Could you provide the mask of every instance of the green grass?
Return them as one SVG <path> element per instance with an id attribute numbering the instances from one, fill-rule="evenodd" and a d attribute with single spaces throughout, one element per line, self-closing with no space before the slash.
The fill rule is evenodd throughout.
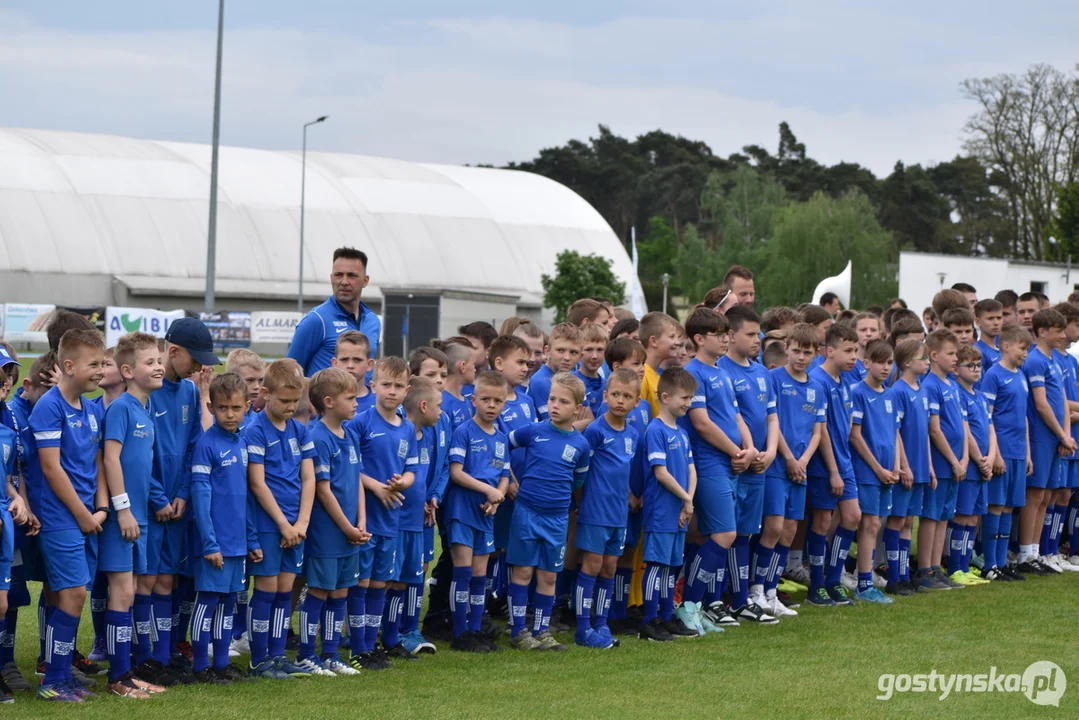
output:
<path id="1" fill-rule="evenodd" d="M 564 654 L 524 654 L 509 650 L 493 655 L 457 655 L 441 644 L 437 655 L 381 672 L 352 677 L 252 683 L 231 687 L 191 687 L 168 690 L 167 695 L 142 702 L 102 696 L 77 707 L 36 702 L 29 693 L 17 693 L 17 704 L 0 710 L 3 717 L 120 719 L 158 715 L 179 718 L 394 718 L 735 717 L 925 717 L 1079 717 L 1079 642 L 1076 638 L 1079 574 L 901 598 L 894 605 L 803 609 L 800 616 L 771 627 L 740 627 L 725 633 L 668 644 L 651 644 L 624 638 L 622 647 L 598 652 L 572 647 Z M 942 702 L 930 694 L 897 695 L 887 703 L 875 700 L 880 673 L 980 673 L 995 665 L 1000 673 L 1019 673 L 1036 660 L 1050 660 L 1062 667 L 1073 683 L 1057 708 L 1035 706 L 1022 693 L 954 694 Z M 18 658 L 23 671 L 31 672 L 36 654 L 36 616 L 29 607 L 19 615 Z M 81 625 L 80 646 L 87 653 L 93 640 L 88 617 Z"/>

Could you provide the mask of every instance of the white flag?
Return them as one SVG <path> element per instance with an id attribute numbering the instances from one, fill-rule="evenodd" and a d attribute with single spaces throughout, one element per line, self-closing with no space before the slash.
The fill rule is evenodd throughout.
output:
<path id="1" fill-rule="evenodd" d="M 645 299 L 640 283 L 638 273 L 639 258 L 635 235 L 635 227 L 631 227 L 631 253 L 633 274 L 631 284 L 630 310 L 639 320 L 645 313 Z"/>

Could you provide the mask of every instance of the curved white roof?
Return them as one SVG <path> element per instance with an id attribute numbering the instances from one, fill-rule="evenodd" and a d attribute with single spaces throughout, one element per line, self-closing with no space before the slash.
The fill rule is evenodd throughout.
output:
<path id="1" fill-rule="evenodd" d="M 526 172 L 417 163 L 346 154 L 307 152 L 304 289 L 316 297 L 327 292 L 332 251 L 347 244 L 369 253 L 370 297 L 389 287 L 455 289 L 520 296 L 523 303 L 542 302 L 541 273 L 552 273 L 556 255 L 566 248 L 611 258 L 616 275 L 629 286 L 633 268 L 622 244 L 600 214 L 573 191 L 554 181 Z M 132 286 L 200 295 L 204 285 L 211 146 L 42 130 L 0 129 L 0 270 L 111 275 Z M 295 293 L 299 252 L 300 153 L 220 147 L 217 276 L 218 291 L 285 296 Z"/>

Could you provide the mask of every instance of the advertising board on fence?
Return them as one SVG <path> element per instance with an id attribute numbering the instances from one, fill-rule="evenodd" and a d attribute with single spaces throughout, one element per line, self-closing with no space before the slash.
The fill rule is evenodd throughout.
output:
<path id="1" fill-rule="evenodd" d="M 251 335 L 252 313 L 245 311 L 216 311 L 212 312 L 201 312 L 197 314 L 210 331 L 215 346 L 228 348 L 233 347 L 247 347 L 251 341 Z"/>
<path id="2" fill-rule="evenodd" d="M 54 314 L 55 306 L 50 304 L 37 304 L 9 303 L 4 306 L 3 338 L 8 342 L 22 342 L 43 343 L 47 342 L 46 330 Z"/>
<path id="3" fill-rule="evenodd" d="M 271 343 L 290 344 L 297 325 L 304 314 L 297 312 L 280 312 L 260 311 L 251 313 L 251 323 L 250 340 L 252 344 Z"/>
<path id="4" fill-rule="evenodd" d="M 182 310 L 170 311 L 161 311 L 153 309 L 126 307 L 115 307 L 109 306 L 106 311 L 106 345 L 110 347 L 114 346 L 121 336 L 131 332 L 142 331 L 158 337 L 164 337 L 169 325 L 174 321 L 184 317 L 186 313 Z"/>

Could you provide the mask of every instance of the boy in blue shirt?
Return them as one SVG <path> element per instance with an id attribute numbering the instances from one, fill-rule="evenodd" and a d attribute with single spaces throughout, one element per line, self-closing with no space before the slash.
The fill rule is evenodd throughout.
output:
<path id="1" fill-rule="evenodd" d="M 1067 457 L 1076 451 L 1076 441 L 1072 438 L 1070 416 L 1063 385 L 1063 373 L 1053 351 L 1062 345 L 1066 337 L 1067 320 L 1059 311 L 1049 308 L 1036 312 L 1032 320 L 1035 343 L 1022 367 L 1030 388 L 1027 412 L 1033 473 L 1027 479 L 1026 503 L 1020 514 L 1020 532 L 1019 571 L 1040 574 L 1061 571 L 1050 564 L 1044 564 L 1040 558 L 1039 541 L 1052 492 L 1061 487 L 1061 457 Z"/>
<path id="2" fill-rule="evenodd" d="M 581 344 L 580 329 L 576 325 L 569 323 L 561 323 L 551 328 L 546 349 L 547 362 L 529 378 L 528 393 L 532 399 L 537 412 L 537 418 L 542 421 L 547 419 L 547 401 L 553 376 L 560 372 L 572 372 L 576 367 L 581 355 Z"/>
<path id="3" fill-rule="evenodd" d="M 199 439 L 192 454 L 191 480 L 192 546 L 196 555 L 192 563 L 197 595 L 192 625 L 193 663 L 196 678 L 199 682 L 222 685 L 249 679 L 238 666 L 228 663 L 235 597 L 245 584 L 248 547 L 255 547 L 254 526 L 248 513 L 248 452 L 239 431 L 249 407 L 249 386 L 242 375 L 226 372 L 212 379 L 206 411 L 213 417 L 214 422 Z M 214 645 L 212 668 L 209 662 L 209 646 Z"/>
<path id="4" fill-rule="evenodd" d="M 747 470 L 756 453 L 746 447 L 751 446 L 750 434 L 739 413 L 739 406 L 732 380 L 727 373 L 715 365 L 727 350 L 729 325 L 725 316 L 708 307 L 695 309 L 686 322 L 686 332 L 696 345 L 696 356 L 684 368 L 697 383 L 689 410 L 678 418 L 678 424 L 687 433 L 694 455 L 695 469 L 699 470 L 695 500 L 697 511 L 697 529 L 705 540 L 700 544 L 688 570 L 679 617 L 683 624 L 694 629 L 715 632 L 722 625 L 736 624 L 721 601 L 713 599 L 707 608 L 698 608 L 714 590 L 722 587 L 730 549 L 736 537 L 735 475 Z"/>
<path id="5" fill-rule="evenodd" d="M 152 657 L 145 657 L 142 645 L 137 650 L 137 677 L 162 686 L 188 675 L 182 658 L 173 659 L 177 640 L 183 631 L 180 626 L 186 590 L 194 588 L 180 580 L 189 554 L 186 509 L 189 498 L 191 454 L 203 430 L 201 410 L 204 404 L 199 388 L 190 378 L 199 375 L 204 367 L 218 365 L 210 332 L 199 319 L 183 318 L 169 325 L 165 340 L 163 385 L 151 396 L 150 407 L 155 423 L 153 468 L 150 505 L 153 516 L 148 522 L 146 574 L 136 577 L 136 605 L 151 604 Z"/>
<path id="6" fill-rule="evenodd" d="M 503 408 L 508 387 L 503 375 L 489 370 L 476 378 L 473 393 L 475 416 L 456 429 L 450 444 L 450 486 L 447 490 L 444 511 L 447 538 L 453 567 L 449 595 L 454 637 L 450 648 L 466 652 L 491 652 L 495 641 L 480 632 L 486 604 L 486 576 L 489 556 L 494 550 L 494 515 L 509 485 L 509 454 L 508 437 L 494 426 Z"/>
<path id="7" fill-rule="evenodd" d="M 770 376 L 780 424 L 779 456 L 766 472 L 766 480 L 762 529 L 754 559 L 755 574 L 750 596 L 773 617 L 796 616 L 798 612 L 787 607 L 779 600 L 776 590 L 780 577 L 786 566 L 791 544 L 804 517 L 806 502 L 806 471 L 820 444 L 827 419 L 824 389 L 807 375 L 807 368 L 817 354 L 817 330 L 807 323 L 800 323 L 790 330 L 785 341 L 787 364 L 770 372 Z"/>
<path id="8" fill-rule="evenodd" d="M 265 408 L 245 430 L 243 436 L 248 455 L 249 513 L 253 516 L 256 538 L 249 551 L 250 573 L 255 579 L 250 601 L 250 675 L 283 680 L 289 676 L 304 677 L 310 675 L 286 657 L 285 648 L 295 578 L 303 569 L 304 540 L 308 531 L 315 492 L 314 446 L 305 427 L 294 418 L 304 386 L 302 370 L 296 360 L 282 359 L 268 365 L 262 391 L 265 401 Z"/>
<path id="9" fill-rule="evenodd" d="M 3 483 L 3 488 L 0 492 L 0 633 L 7 633 L 9 592 L 11 588 L 12 566 L 15 549 L 15 524 L 26 525 L 30 518 L 24 499 L 16 487 L 16 479 L 18 475 L 18 453 L 20 441 L 15 431 L 4 425 L 0 425 L 0 479 Z M 0 679 L 0 704 L 14 702 L 12 689 L 4 679 Z M 30 689 L 22 687 L 18 689 Z"/>
<path id="10" fill-rule="evenodd" d="M 507 562 L 513 567 L 508 596 L 512 622 L 512 646 L 519 649 L 560 651 L 567 649 L 555 640 L 548 628 L 554 604 L 555 579 L 565 564 L 569 509 L 573 489 L 581 483 L 589 466 L 590 446 L 585 438 L 573 428 L 573 423 L 584 402 L 584 387 L 580 379 L 569 373 L 560 373 L 554 376 L 548 401 L 549 421 L 520 426 L 509 433 L 510 450 L 524 451 L 524 457 L 518 461 L 511 456 L 511 463 L 519 463 L 520 471 L 513 473 L 519 487 L 509 532 Z M 524 628 L 529 589 L 534 574 L 536 578 L 533 634 Z"/>
<path id="11" fill-rule="evenodd" d="M 374 405 L 375 399 L 368 384 L 368 377 L 373 368 L 375 363 L 371 356 L 370 340 L 361 332 L 356 330 L 349 330 L 340 334 L 337 338 L 334 356 L 331 360 L 331 366 L 346 371 L 357 380 L 357 399 L 356 415 L 364 412 Z"/>
<path id="12" fill-rule="evenodd" d="M 938 329 L 929 334 L 926 341 L 930 356 L 930 372 L 924 380 L 930 415 L 931 459 L 936 485 L 924 498 L 918 533 L 919 561 L 919 580 L 922 586 L 932 590 L 964 587 L 949 579 L 940 566 L 948 522 L 954 518 L 959 483 L 965 478 L 969 461 L 969 432 L 965 410 L 960 399 L 957 381 L 950 379 L 957 366 L 958 338 L 948 329 Z"/>
<path id="13" fill-rule="evenodd" d="M 687 527 L 694 513 L 693 501 L 697 480 L 689 437 L 677 421 L 689 411 L 698 384 L 691 373 L 681 368 L 668 368 L 659 379 L 657 390 L 660 407 L 659 415 L 648 425 L 643 441 L 647 465 L 644 489 L 644 547 L 643 558 L 646 564 L 642 588 L 644 610 L 638 637 L 652 641 L 670 641 L 677 635 L 699 635 L 701 630 L 674 622 L 674 588 L 677 571 L 682 564 Z"/>
<path id="14" fill-rule="evenodd" d="M 575 642 L 585 647 L 608 648 L 615 644 L 607 623 L 617 566 L 625 548 L 631 466 L 639 445 L 639 433 L 628 424 L 628 415 L 639 404 L 640 378 L 636 371 L 626 368 L 612 370 L 604 395 L 605 412 L 582 433 L 591 448 L 590 468 L 582 489 L 578 509 L 575 542 L 581 561 L 575 589 L 575 604 L 577 627 Z"/>
<path id="15" fill-rule="evenodd" d="M 312 404 L 321 417 L 309 427 L 309 438 L 314 443 L 315 461 L 316 498 L 312 510 L 310 527 L 305 545 L 304 569 L 308 590 L 299 612 L 300 641 L 296 664 L 313 675 L 354 675 L 360 673 L 337 656 L 346 610 L 346 599 L 350 588 L 355 587 L 359 573 L 359 549 L 367 540 L 365 499 L 360 489 L 360 477 L 364 469 L 360 455 L 358 437 L 344 426 L 355 414 L 357 380 L 345 371 L 335 367 L 317 372 L 310 382 L 309 393 Z M 320 621 L 322 629 L 322 654 L 318 657 L 316 650 Z"/>
<path id="16" fill-rule="evenodd" d="M 730 376 L 738 402 L 738 410 L 749 431 L 749 455 L 752 459 L 748 468 L 737 477 L 735 484 L 737 523 L 737 536 L 729 554 L 730 574 L 733 615 L 738 618 L 773 625 L 779 621 L 749 599 L 750 569 L 750 537 L 760 532 L 763 509 L 765 482 L 764 473 L 774 460 L 778 450 L 779 422 L 776 412 L 776 401 L 767 369 L 752 360 L 758 356 L 760 345 L 760 318 L 749 306 L 735 306 L 725 315 L 730 324 L 731 338 L 727 354 L 718 362 L 718 367 Z"/>
<path id="17" fill-rule="evenodd" d="M 397 414 L 409 388 L 409 367 L 402 358 L 388 356 L 377 363 L 372 380 L 372 389 L 376 399 L 375 405 L 345 424 L 359 439 L 365 474 L 361 478 L 364 489 L 368 531 L 372 537 L 359 550 L 359 585 L 349 592 L 347 601 L 350 629 L 350 664 L 357 669 L 379 670 L 393 666 L 386 651 L 376 646 L 387 598 L 386 584 L 397 580 L 400 569 L 397 559 L 400 509 L 405 501 L 405 491 L 414 483 L 419 461 L 414 425 Z"/>
<path id="18" fill-rule="evenodd" d="M 976 303 L 973 309 L 978 330 L 979 339 L 975 344 L 981 354 L 982 375 L 983 379 L 990 368 L 1000 360 L 1001 352 L 998 343 L 998 336 L 1003 325 L 1003 305 L 995 299 L 987 298 Z"/>
<path id="19" fill-rule="evenodd" d="M 101 434 L 103 417 L 98 408 L 83 399 L 82 395 L 95 391 L 103 375 L 105 346 L 99 332 L 88 330 L 70 330 L 61 338 L 58 354 L 61 370 L 59 381 L 35 406 L 28 421 L 39 460 L 33 481 L 38 487 L 37 514 L 42 524 L 40 543 L 49 585 L 57 600 L 48 622 L 48 640 L 45 650 L 45 677 L 37 692 L 39 698 L 52 701 L 80 702 L 92 693 L 72 683 L 72 653 L 88 586 L 97 570 L 97 537 L 108 514 L 108 491 L 101 464 Z"/>
<path id="20" fill-rule="evenodd" d="M 451 423 L 451 433 L 471 419 L 475 407 L 463 396 L 463 386 L 474 385 L 476 378 L 476 369 L 472 359 L 474 348 L 463 338 L 451 338 L 445 341 L 436 341 L 433 345 L 447 357 L 447 374 L 443 383 L 443 412 L 449 416 Z"/>
<path id="21" fill-rule="evenodd" d="M 832 324 L 825 336 L 825 359 L 808 373 L 826 392 L 827 422 L 819 449 L 807 468 L 807 488 L 812 519 L 806 538 L 806 548 L 810 561 L 811 585 L 807 601 L 815 605 L 829 606 L 852 604 L 841 584 L 841 574 L 851 544 L 861 520 L 857 491 L 849 444 L 851 404 L 848 387 L 841 379 L 842 371 L 853 369 L 857 348 L 857 333 L 848 324 Z M 832 524 L 833 513 L 838 508 L 840 518 L 830 544 L 826 537 Z M 826 549 L 828 560 L 825 567 Z"/>
<path id="22" fill-rule="evenodd" d="M 1024 507 L 1026 500 L 1026 479 L 1033 471 L 1027 415 L 1029 388 L 1026 377 L 1022 371 L 1032 340 L 1026 329 L 1017 324 L 1002 326 L 997 342 L 1002 353 L 999 362 L 987 370 L 980 387 L 989 404 L 1004 470 L 989 481 L 987 492 L 988 511 L 982 518 L 983 548 L 985 552 L 985 578 L 991 580 L 1021 580 L 1025 577 L 1008 564 L 1008 546 L 1015 518 L 1014 509 Z M 991 550 L 987 538 L 994 541 Z"/>
<path id="23" fill-rule="evenodd" d="M 1003 465 L 999 457 L 988 401 L 982 392 L 976 389 L 981 379 L 982 359 L 980 351 L 974 345 L 959 348 L 957 374 L 960 397 L 965 409 L 971 437 L 969 445 L 970 459 L 966 476 L 958 488 L 955 519 L 950 523 L 949 566 L 950 579 L 961 584 L 976 585 L 990 582 L 971 573 L 970 564 L 977 532 L 978 519 L 987 512 L 987 482 Z"/>
<path id="24" fill-rule="evenodd" d="M 1071 571 L 1079 571 L 1079 564 L 1061 554 L 1060 545 L 1065 529 L 1065 519 L 1073 500 L 1074 490 L 1079 487 L 1079 455 L 1074 453 L 1063 460 L 1061 471 L 1061 487 L 1050 497 L 1043 534 L 1047 541 L 1048 550 L 1044 552 L 1044 562 L 1054 568 Z M 1079 306 L 1068 303 L 1061 303 L 1055 307 L 1066 319 L 1065 337 L 1057 353 L 1057 358 L 1064 371 L 1064 388 L 1070 414 L 1079 411 L 1079 360 L 1067 350 L 1079 339 Z M 1079 422 L 1071 422 L 1071 437 L 1079 443 Z"/>
<path id="25" fill-rule="evenodd" d="M 580 329 L 581 358 L 579 366 L 572 372 L 585 384 L 586 394 L 584 404 L 588 411 L 586 418 L 576 423 L 576 427 L 583 430 L 594 419 L 603 399 L 604 378 L 601 373 L 604 363 L 604 354 L 608 340 L 605 327 L 601 325 L 590 323 Z"/>
<path id="26" fill-rule="evenodd" d="M 157 338 L 145 333 L 138 332 L 123 336 L 114 351 L 115 363 L 126 385 L 126 392 L 110 404 L 105 412 L 103 464 L 113 512 L 106 520 L 98 540 L 98 568 L 108 576 L 108 601 L 105 620 L 108 653 L 110 665 L 108 691 L 123 697 L 144 699 L 165 689 L 142 680 L 131 674 L 132 607 L 135 593 L 135 575 L 146 575 L 148 517 L 155 428 L 148 405 L 151 394 L 161 387 L 165 373 Z M 144 655 L 150 650 L 150 607 L 145 603 L 136 606 L 135 627 L 139 629 L 138 641 Z"/>
<path id="27" fill-rule="evenodd" d="M 852 404 L 850 442 L 853 451 L 852 463 L 858 486 L 859 508 L 862 516 L 858 533 L 858 577 L 855 600 L 889 605 L 893 601 L 873 585 L 873 553 L 880 530 L 880 518 L 890 516 L 892 501 L 892 488 L 900 479 L 901 445 L 897 407 L 892 391 L 883 386 L 893 368 L 893 350 L 886 340 L 871 340 L 866 346 L 864 358 L 867 373 L 864 380 L 851 389 Z"/>

